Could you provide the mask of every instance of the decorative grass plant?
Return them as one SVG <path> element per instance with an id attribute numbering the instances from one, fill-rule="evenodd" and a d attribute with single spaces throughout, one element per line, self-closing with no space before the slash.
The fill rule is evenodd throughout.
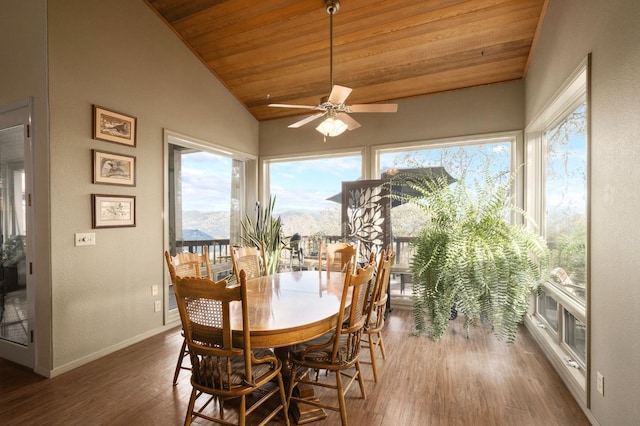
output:
<path id="1" fill-rule="evenodd" d="M 413 306 L 416 334 L 426 333 L 435 340 L 440 339 L 448 328 L 452 305 L 465 317 L 465 329 L 481 320 L 491 325 L 496 336 L 510 342 L 514 340 L 518 325 L 527 311 L 531 293 L 548 273 L 548 247 L 524 212 L 514 206 L 510 192 L 512 178 L 501 184 L 486 173 L 484 179 L 472 188 L 465 187 L 463 178 L 452 185 L 444 178 L 423 180 L 416 178 L 403 182 L 418 191 L 421 195 L 405 198 L 404 202 L 412 202 L 424 209 L 428 217 L 427 222 L 412 243 L 415 249 L 411 264 L 413 275 Z M 523 224 L 511 222 L 514 217 L 521 217 Z"/>
<path id="2" fill-rule="evenodd" d="M 279 271 L 281 256 L 281 252 L 284 246 L 282 223 L 280 217 L 274 218 L 272 214 L 275 204 L 275 197 L 272 197 L 265 208 L 260 208 L 255 221 L 247 214 L 241 224 L 243 234 L 242 238 L 245 244 L 261 248 L 261 242 L 265 243 L 268 274 L 278 273 Z"/>

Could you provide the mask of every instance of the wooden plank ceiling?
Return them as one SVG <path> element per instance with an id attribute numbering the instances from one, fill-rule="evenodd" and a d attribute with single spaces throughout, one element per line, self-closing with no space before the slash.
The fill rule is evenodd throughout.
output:
<path id="1" fill-rule="evenodd" d="M 543 17 L 546 0 L 341 0 L 339 12 L 333 17 L 333 82 L 354 89 L 346 104 L 377 103 L 470 87 L 521 79 L 525 74 L 537 31 Z M 246 107 L 260 121 L 305 113 L 309 110 L 267 107 L 269 103 L 316 105 L 330 92 L 330 17 L 321 0 L 144 0 Z"/>

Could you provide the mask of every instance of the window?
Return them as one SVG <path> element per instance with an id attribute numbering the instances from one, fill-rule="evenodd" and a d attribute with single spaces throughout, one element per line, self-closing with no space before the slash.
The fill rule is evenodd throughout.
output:
<path id="1" fill-rule="evenodd" d="M 232 269 L 230 258 L 230 244 L 239 244 L 240 220 L 244 213 L 246 189 L 245 184 L 248 165 L 256 163 L 251 158 L 210 144 L 166 131 L 165 135 L 167 154 L 167 218 L 167 244 L 169 251 L 173 254 L 178 251 L 202 252 L 203 246 L 208 246 L 214 280 L 221 279 L 228 275 Z M 169 311 L 176 308 L 171 286 L 169 282 Z"/>
<path id="2" fill-rule="evenodd" d="M 567 347 L 569 351 L 579 361 L 580 365 L 584 366 L 586 359 L 586 325 L 567 310 L 563 309 L 564 317 L 564 322 L 563 320 L 564 330 L 563 342 Z"/>
<path id="3" fill-rule="evenodd" d="M 272 159 L 265 160 L 263 169 L 265 173 L 264 185 L 267 193 L 275 198 L 274 214 L 281 216 L 285 238 L 297 233 L 302 237 L 305 256 L 308 266 L 312 266 L 313 259 L 317 254 L 317 239 L 332 240 L 341 240 L 341 194 L 343 181 L 356 181 L 363 177 L 362 152 L 347 152 L 343 153 L 300 158 Z M 283 264 L 286 264 L 286 251 L 283 255 Z"/>
<path id="4" fill-rule="evenodd" d="M 588 265 L 588 132 L 589 124 L 587 95 L 588 85 L 588 59 L 586 59 L 551 101 L 529 125 L 526 130 L 527 162 L 527 186 L 526 203 L 528 212 L 535 217 L 548 244 L 551 256 L 551 269 L 549 279 L 543 283 L 528 324 L 531 332 L 543 345 L 568 387 L 586 398 L 586 380 L 589 368 L 587 335 L 588 323 L 587 299 L 589 295 Z"/>
<path id="5" fill-rule="evenodd" d="M 586 103 L 582 102 L 579 106 L 565 115 L 559 123 L 545 132 L 543 137 L 545 170 L 544 181 L 544 232 L 551 251 L 551 264 L 553 268 L 555 282 L 561 290 L 578 299 L 584 304 L 586 299 L 586 197 L 587 193 L 586 158 Z"/>
<path id="6" fill-rule="evenodd" d="M 440 141 L 423 142 L 409 145 L 381 147 L 376 150 L 378 177 L 384 178 L 399 173 L 418 173 L 422 175 L 445 175 L 453 184 L 464 175 L 467 185 L 472 185 L 475 180 L 483 179 L 485 171 L 498 179 L 508 179 L 514 169 L 515 155 L 516 134 L 511 133 L 502 135 L 489 135 Z M 391 283 L 391 297 L 397 302 L 408 302 L 411 296 L 410 260 L 412 255 L 410 241 L 419 231 L 424 222 L 423 211 L 411 203 L 392 206 L 391 212 L 392 231 L 396 253 L 396 264 Z"/>
<path id="7" fill-rule="evenodd" d="M 551 329 L 556 333 L 558 332 L 558 304 L 554 298 L 546 293 L 544 290 L 541 290 L 537 298 L 537 311 L 542 318 Z"/>
<path id="8" fill-rule="evenodd" d="M 293 268 L 297 266 L 309 269 L 317 267 L 318 241 L 342 241 L 341 193 L 343 181 L 354 181 L 362 178 L 363 174 L 362 151 L 352 151 L 290 158 L 269 158 L 263 160 L 262 167 L 264 180 L 263 189 L 265 202 L 270 197 L 275 200 L 274 214 L 281 217 L 285 241 L 296 241 L 295 257 L 292 250 L 282 250 L 281 268 Z"/>

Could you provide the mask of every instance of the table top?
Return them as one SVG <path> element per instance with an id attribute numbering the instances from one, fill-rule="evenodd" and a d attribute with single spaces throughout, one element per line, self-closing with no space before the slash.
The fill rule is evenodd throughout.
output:
<path id="1" fill-rule="evenodd" d="M 344 281 L 344 274 L 339 272 L 295 271 L 280 273 L 253 279 L 247 281 L 247 288 L 251 342 L 252 348 L 268 348 L 288 346 L 310 340 L 326 333 L 336 326 L 337 318 Z M 232 308 L 232 329 L 241 330 L 241 310 Z"/>

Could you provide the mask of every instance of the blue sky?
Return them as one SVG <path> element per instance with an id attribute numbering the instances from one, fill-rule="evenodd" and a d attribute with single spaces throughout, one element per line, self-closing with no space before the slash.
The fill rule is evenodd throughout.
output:
<path id="1" fill-rule="evenodd" d="M 276 162 L 270 163 L 270 191 L 276 196 L 275 213 L 291 210 L 303 210 L 316 211 L 336 207 L 336 203 L 326 199 L 341 192 L 342 182 L 360 179 L 362 166 L 360 155 L 343 156 L 307 160 Z M 229 210 L 231 179 L 231 159 L 204 152 L 183 155 L 183 210 L 212 211 Z M 449 148 L 422 150 L 382 154 L 380 161 L 382 170 L 390 168 L 440 166 L 461 152 L 474 153 L 468 162 L 480 164 L 489 156 L 492 160 L 492 167 L 496 169 L 508 168 L 510 155 L 507 143 L 496 143 L 469 149 Z M 454 177 L 459 177 L 454 164 L 446 167 Z"/>
<path id="2" fill-rule="evenodd" d="M 183 164 L 182 178 L 183 200 L 183 210 L 195 210 L 204 212 L 219 211 L 228 211 L 230 203 L 231 173 L 232 159 L 204 152 L 198 152 L 190 154 L 183 154 L 182 158 Z"/>
<path id="3" fill-rule="evenodd" d="M 276 196 L 275 213 L 293 209 L 316 211 L 335 206 L 335 202 L 325 200 L 341 191 L 343 181 L 358 180 L 361 175 L 361 158 L 357 155 L 348 157 L 316 159 L 312 160 L 281 162 L 275 162 L 270 164 L 270 191 Z"/>
<path id="4" fill-rule="evenodd" d="M 569 137 L 567 145 L 553 144 L 553 149 L 559 154 L 554 157 L 547 157 L 547 169 L 545 181 L 547 215 L 552 218 L 557 215 L 564 216 L 571 214 L 586 214 L 586 163 L 587 159 L 586 144 L 586 136 L 582 134 L 574 134 Z"/>

